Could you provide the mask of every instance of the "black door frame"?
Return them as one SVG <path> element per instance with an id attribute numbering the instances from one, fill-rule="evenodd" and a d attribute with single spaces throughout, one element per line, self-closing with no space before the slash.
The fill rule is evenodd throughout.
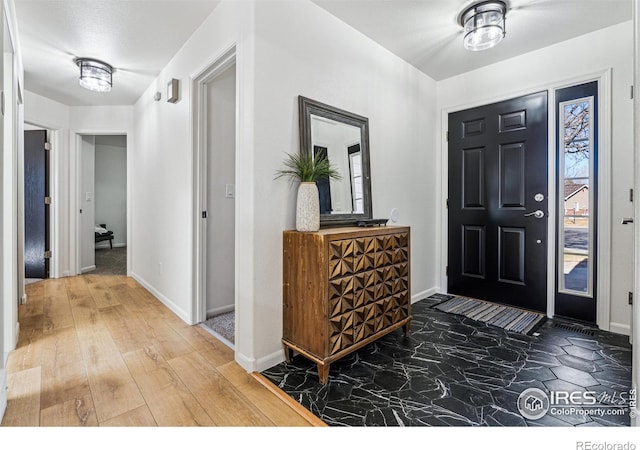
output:
<path id="1" fill-rule="evenodd" d="M 441 213 L 438 236 L 440 243 L 437 247 L 438 257 L 436 287 L 428 292 L 445 292 L 447 284 L 446 272 L 448 249 L 448 213 L 446 204 L 448 196 L 448 144 L 446 137 L 448 126 L 448 114 L 458 111 L 485 105 L 544 90 L 549 92 L 549 105 L 555 104 L 555 90 L 592 81 L 598 81 L 599 91 L 600 130 L 599 143 L 599 206 L 598 228 L 601 237 L 598 250 L 599 258 L 597 271 L 601 274 L 609 274 L 611 266 L 611 205 L 601 200 L 611 195 L 611 128 L 610 123 L 612 114 L 611 93 L 612 69 L 606 69 L 601 71 L 569 79 L 550 81 L 540 85 L 536 85 L 503 94 L 499 93 L 489 97 L 480 97 L 480 100 L 473 99 L 467 103 L 450 106 L 445 105 L 440 108 L 440 131 L 439 136 L 440 162 L 439 209 Z M 547 312 L 550 317 L 555 316 L 554 303 L 556 246 L 555 245 L 557 215 L 556 211 L 557 205 L 556 199 L 549 197 L 548 242 Z M 596 322 L 600 329 L 610 331 L 610 291 L 611 283 L 610 276 L 601 276 L 597 287 L 600 300 L 597 305 Z M 555 173 L 555 112 L 551 111 L 549 115 L 550 124 L 549 131 L 549 173 Z M 556 192 L 556 182 L 554 177 L 549 177 L 549 192 Z"/>

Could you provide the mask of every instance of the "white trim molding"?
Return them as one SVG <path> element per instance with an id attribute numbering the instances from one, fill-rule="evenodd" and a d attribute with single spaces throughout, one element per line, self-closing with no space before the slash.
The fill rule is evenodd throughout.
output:
<path id="1" fill-rule="evenodd" d="M 636 200 L 634 204 L 634 271 L 634 281 L 633 294 L 634 300 L 632 308 L 630 339 L 632 345 L 632 385 L 634 389 L 640 388 L 640 340 L 640 287 L 640 203 Z M 634 191 L 636 195 L 640 194 L 640 96 L 637 89 L 640 85 L 640 59 L 637 54 L 640 49 L 640 0 L 634 0 L 633 5 L 634 35 L 634 42 L 633 81 L 636 93 L 633 100 L 634 120 Z M 640 426 L 640 405 L 636 404 L 635 413 L 631 420 L 631 425 L 636 427 Z"/>

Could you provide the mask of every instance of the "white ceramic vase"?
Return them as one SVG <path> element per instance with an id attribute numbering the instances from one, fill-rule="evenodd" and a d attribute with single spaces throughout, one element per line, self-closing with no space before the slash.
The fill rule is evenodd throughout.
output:
<path id="1" fill-rule="evenodd" d="M 299 186 L 297 194 L 296 217 L 296 230 L 305 232 L 312 231 L 318 231 L 320 227 L 319 200 L 319 194 L 317 186 L 315 182 L 301 182 Z"/>

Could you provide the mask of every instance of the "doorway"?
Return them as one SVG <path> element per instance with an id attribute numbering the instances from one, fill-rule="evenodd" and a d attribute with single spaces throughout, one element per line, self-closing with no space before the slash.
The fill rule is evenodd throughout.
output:
<path id="1" fill-rule="evenodd" d="M 203 165 L 206 170 L 201 170 L 202 182 L 202 204 L 203 232 L 205 240 L 203 291 L 205 295 L 206 319 L 203 324 L 207 329 L 233 349 L 235 342 L 235 203 L 236 141 L 236 64 L 230 64 L 204 83 L 203 95 L 205 119 Z"/>
<path id="2" fill-rule="evenodd" d="M 448 175 L 448 293 L 471 297 L 542 312 L 547 310 L 547 293 L 548 117 L 547 92 L 545 91 L 449 114 Z"/>
<path id="3" fill-rule="evenodd" d="M 79 200 L 80 226 L 80 273 L 116 275 L 127 275 L 127 150 L 126 135 L 82 135 L 80 139 L 80 196 Z"/>

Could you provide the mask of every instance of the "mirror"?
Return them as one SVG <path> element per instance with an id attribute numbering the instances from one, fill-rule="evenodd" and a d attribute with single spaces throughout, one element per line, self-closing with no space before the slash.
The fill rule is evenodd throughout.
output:
<path id="1" fill-rule="evenodd" d="M 372 219 L 369 159 L 369 144 L 368 119 L 364 117 L 303 97 L 299 95 L 300 154 L 324 155 L 343 177 L 339 180 L 321 180 L 317 182 L 320 204 L 320 227 L 355 225 L 359 220 Z"/>

